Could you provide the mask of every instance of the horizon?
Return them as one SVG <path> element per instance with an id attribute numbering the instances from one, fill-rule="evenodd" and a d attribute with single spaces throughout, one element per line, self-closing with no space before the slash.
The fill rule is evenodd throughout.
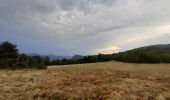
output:
<path id="1" fill-rule="evenodd" d="M 110 54 L 118 52 L 126 51 L 132 49 L 145 46 L 161 44 L 170 44 L 170 11 L 169 7 L 170 1 L 168 0 L 161 1 L 159 0 L 154 0 L 150 1 L 144 0 L 140 1 L 134 0 L 130 0 L 126 1 L 122 0 L 71 0 L 56 0 L 48 1 L 44 0 L 40 1 L 31 0 L 27 1 L 19 0 L 0 0 L 0 42 L 7 41 L 11 42 L 17 45 L 21 53 L 47 55 L 67 56 L 80 55 L 92 55 L 101 53 L 104 54 Z"/>
<path id="2" fill-rule="evenodd" d="M 99 53 L 101 52 L 94 54 L 88 54 L 84 55 L 86 54 L 82 55 L 84 54 L 80 54 L 66 55 L 62 55 L 50 54 L 46 54 L 32 53 L 28 53 L 20 52 L 20 49 L 19 52 L 20 54 L 24 54 L 33 55 L 48 56 L 52 56 L 65 57 L 72 57 L 76 55 L 83 56 L 94 55 L 103 54 L 107 54 L 105 55 L 109 54 L 108 55 L 116 53 L 115 54 L 117 53 L 124 52 L 135 49 L 149 46 L 162 45 L 170 45 L 170 43 L 166 44 L 154 44 L 142 46 L 130 49 L 123 51 L 116 52 L 110 53 Z M 17 46 L 17 48 L 18 48 L 17 44 L 13 44 Z M 9 41 L 8 40 L 8 42 L 9 42 Z"/>

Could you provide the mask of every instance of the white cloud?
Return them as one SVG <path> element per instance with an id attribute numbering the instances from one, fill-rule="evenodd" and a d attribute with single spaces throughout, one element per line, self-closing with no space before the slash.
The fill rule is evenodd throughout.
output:
<path id="1" fill-rule="evenodd" d="M 111 54 L 120 52 L 120 48 L 116 46 L 111 46 L 113 47 L 103 48 L 97 49 L 95 50 L 95 54 L 101 53 L 102 54 Z"/>

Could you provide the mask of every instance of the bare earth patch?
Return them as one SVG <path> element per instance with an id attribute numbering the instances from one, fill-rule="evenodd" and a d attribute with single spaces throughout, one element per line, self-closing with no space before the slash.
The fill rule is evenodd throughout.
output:
<path id="1" fill-rule="evenodd" d="M 0 100 L 170 100 L 170 64 L 132 64 L 116 62 L 112 61 L 112 62 L 97 63 L 91 64 L 70 65 L 64 66 L 51 66 L 46 70 L 32 70 L 28 71 L 24 70 L 14 70 L 16 71 L 2 70 L 0 72 Z"/>

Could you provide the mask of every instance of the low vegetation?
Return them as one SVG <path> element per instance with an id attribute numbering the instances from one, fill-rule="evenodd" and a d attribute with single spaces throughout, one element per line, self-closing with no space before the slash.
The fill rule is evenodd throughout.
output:
<path id="1" fill-rule="evenodd" d="M 45 70 L 13 70 L 15 71 L 7 70 L 0 70 L 0 84 L 1 88 L 0 89 L 1 93 L 0 96 L 0 100 L 26 100 L 24 99 L 31 100 L 170 100 L 170 64 L 141 64 L 123 63 L 117 62 L 111 61 L 113 62 L 109 62 L 86 64 L 69 65 L 59 66 L 50 66 Z"/>

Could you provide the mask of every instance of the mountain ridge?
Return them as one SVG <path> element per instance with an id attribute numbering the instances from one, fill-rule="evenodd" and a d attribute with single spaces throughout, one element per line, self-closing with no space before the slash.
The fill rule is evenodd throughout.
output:
<path id="1" fill-rule="evenodd" d="M 141 47 L 135 49 L 170 49 L 170 44 L 157 44 L 155 45 L 154 45 L 145 46 Z M 133 49 L 132 48 L 132 50 L 133 50 Z"/>

